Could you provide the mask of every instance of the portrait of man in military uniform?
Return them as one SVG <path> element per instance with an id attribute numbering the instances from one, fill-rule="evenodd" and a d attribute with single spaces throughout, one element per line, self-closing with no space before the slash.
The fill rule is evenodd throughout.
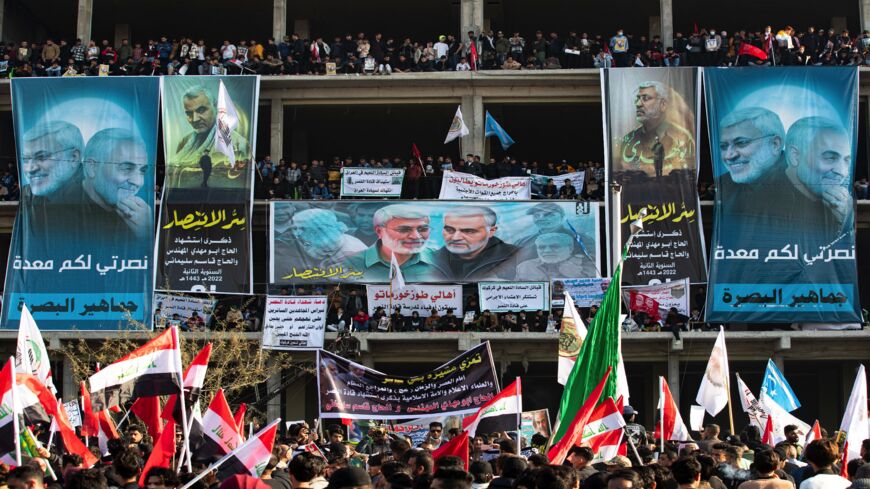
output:
<path id="1" fill-rule="evenodd" d="M 693 133 L 691 109 L 679 94 L 660 81 L 644 81 L 639 84 L 634 94 L 634 110 L 635 128 L 623 136 L 616 146 L 617 170 L 640 170 L 651 176 L 661 177 L 673 170 L 682 170 L 694 167 L 696 144 Z"/>

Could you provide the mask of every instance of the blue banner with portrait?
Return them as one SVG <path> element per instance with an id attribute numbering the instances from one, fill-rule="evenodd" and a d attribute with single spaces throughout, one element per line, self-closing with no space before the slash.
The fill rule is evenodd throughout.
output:
<path id="1" fill-rule="evenodd" d="M 714 175 L 716 182 L 715 221 L 706 317 L 708 321 L 780 323 L 809 322 L 841 323 L 861 321 L 855 255 L 855 205 L 852 188 L 857 141 L 858 71 L 854 68 L 788 68 L 705 70 L 706 92 Z"/>
<path id="2" fill-rule="evenodd" d="M 21 201 L 15 222 L 6 273 L 2 329 L 17 329 L 23 304 L 28 307 L 42 330 L 111 330 L 149 326 L 150 304 L 153 290 L 154 206 L 155 160 L 157 141 L 159 79 L 147 77 L 117 78 L 56 78 L 14 79 L 12 83 L 12 107 L 21 182 Z"/>

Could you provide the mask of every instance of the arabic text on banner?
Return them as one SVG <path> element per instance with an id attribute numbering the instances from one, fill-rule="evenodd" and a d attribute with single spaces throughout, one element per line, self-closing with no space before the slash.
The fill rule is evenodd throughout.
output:
<path id="1" fill-rule="evenodd" d="M 603 73 L 602 93 L 605 122 L 605 142 L 609 180 L 622 185 L 622 238 L 624 244 L 630 235 L 629 223 L 638 219 L 640 210 L 645 207 L 648 211 L 643 234 L 636 236 L 624 264 L 622 278 L 625 285 L 644 285 L 688 276 L 693 283 L 707 282 L 707 274 L 697 185 L 700 90 L 700 71 L 696 68 L 639 68 L 635 70 L 611 70 Z"/>
<path id="2" fill-rule="evenodd" d="M 670 308 L 675 307 L 679 313 L 688 316 L 690 313 L 690 286 L 688 278 L 677 280 L 671 282 L 660 284 L 623 288 L 623 293 L 624 299 L 628 304 L 630 292 L 637 292 L 653 299 L 659 304 L 659 312 L 663 320 L 666 317 Z"/>
<path id="3" fill-rule="evenodd" d="M 425 374 L 409 377 L 388 375 L 368 368 L 323 350 L 318 351 L 318 384 L 320 404 L 320 414 L 321 418 L 370 419 L 401 419 L 439 415 L 473 413 L 495 396 L 499 389 L 488 341 L 467 351 L 445 364 Z"/>
<path id="4" fill-rule="evenodd" d="M 17 329 L 23 303 L 28 307 L 42 330 L 116 330 L 150 325 L 151 297 L 153 291 L 154 193 L 159 94 L 159 80 L 142 77 L 119 78 L 46 78 L 12 80 L 13 118 L 22 191 L 7 262 L 2 328 Z"/>
<path id="5" fill-rule="evenodd" d="M 172 321 L 175 314 L 177 314 L 179 319 L 183 321 L 190 317 L 194 311 L 202 318 L 205 325 L 209 325 L 217 300 L 213 299 L 174 295 L 159 293 L 155 293 L 153 301 L 155 310 L 154 323 L 162 322 L 164 326 Z M 155 324 L 155 328 L 159 325 Z"/>
<path id="6" fill-rule="evenodd" d="M 349 283 L 389 283 L 390 257 L 395 254 L 406 282 L 422 284 L 492 281 L 548 281 L 552 276 L 587 277 L 597 276 L 599 267 L 598 242 L 598 204 L 585 202 L 417 201 L 341 201 L 279 201 L 270 203 L 270 283 L 277 284 L 340 282 Z"/>
<path id="7" fill-rule="evenodd" d="M 856 67 L 837 67 L 822 72 L 802 67 L 793 69 L 773 68 L 762 75 L 750 69 L 716 70 L 706 72 L 706 95 L 716 188 L 710 286 L 707 295 L 706 320 L 719 322 L 812 323 L 861 322 L 855 255 L 855 223 L 853 185 L 858 126 L 858 73 Z"/>
<path id="8" fill-rule="evenodd" d="M 503 312 L 536 311 L 540 310 L 545 311 L 550 309 L 549 298 L 549 282 L 518 282 L 514 283 L 500 282 L 483 282 L 478 284 L 480 309 L 495 312 Z"/>
<path id="9" fill-rule="evenodd" d="M 325 296 L 268 296 L 264 315 L 262 345 L 263 349 L 292 350 L 306 350 L 323 348 L 324 340 L 324 334 L 328 301 Z"/>
<path id="10" fill-rule="evenodd" d="M 253 193 L 253 174 L 259 81 L 257 76 L 211 76 L 207 77 L 169 77 L 161 79 L 163 136 L 165 153 L 166 173 L 158 234 L 159 243 L 156 287 L 161 290 L 240 294 L 252 294 L 251 218 Z"/>
<path id="11" fill-rule="evenodd" d="M 400 306 L 402 315 L 409 316 L 414 312 L 418 313 L 420 317 L 430 317 L 432 309 L 436 309 L 439 315 L 444 315 L 447 310 L 451 310 L 459 317 L 463 316 L 462 285 L 420 285 L 410 284 L 400 291 L 392 291 L 392 301 L 390 301 L 390 285 L 366 285 L 368 313 L 373 314 L 376 309 L 380 307 L 391 313 L 390 305 L 394 309 Z"/>
<path id="12" fill-rule="evenodd" d="M 341 198 L 354 197 L 400 197 L 405 169 L 371 168 L 348 168 L 341 169 Z"/>
<path id="13" fill-rule="evenodd" d="M 599 305 L 603 301 L 606 290 L 612 280 L 609 277 L 605 278 L 554 278 L 552 281 L 552 294 L 551 306 L 564 306 L 564 292 L 568 292 L 574 301 L 576 307 L 590 307 L 593 305 Z"/>
<path id="14" fill-rule="evenodd" d="M 531 198 L 531 182 L 529 177 L 506 177 L 489 180 L 465 173 L 449 171 L 444 171 L 439 199 L 478 200 L 527 200 Z"/>

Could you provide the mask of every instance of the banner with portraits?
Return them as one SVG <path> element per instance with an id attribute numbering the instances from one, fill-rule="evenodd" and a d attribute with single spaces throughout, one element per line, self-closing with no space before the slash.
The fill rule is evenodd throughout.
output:
<path id="1" fill-rule="evenodd" d="M 395 308 L 401 308 L 402 315 L 409 316 L 414 312 L 418 313 L 420 317 L 429 317 L 433 309 L 437 311 L 439 315 L 443 315 L 449 310 L 453 311 L 457 317 L 463 315 L 462 285 L 408 285 L 400 290 L 391 292 L 390 284 L 386 285 L 366 285 L 368 312 L 371 316 L 378 308 L 382 308 L 390 314 Z"/>
<path id="2" fill-rule="evenodd" d="M 611 278 L 607 277 L 601 278 L 553 278 L 551 287 L 552 293 L 551 306 L 564 306 L 564 293 L 567 292 L 571 295 L 576 307 L 590 307 L 593 305 L 600 305 L 604 298 L 604 295 L 610 283 Z"/>
<path id="3" fill-rule="evenodd" d="M 389 283 L 390 257 L 395 254 L 406 283 L 461 283 L 485 281 L 549 281 L 552 276 L 593 277 L 599 275 L 598 236 L 598 204 L 572 201 L 547 202 L 393 201 L 276 201 L 270 203 L 270 282 L 274 284 L 291 284 L 337 282 L 352 283 Z"/>
<path id="4" fill-rule="evenodd" d="M 690 284 L 688 278 L 664 283 L 651 285 L 631 287 L 623 289 L 623 298 L 626 303 L 630 303 L 629 297 L 632 292 L 651 298 L 657 302 L 662 318 L 666 317 L 671 307 L 676 308 L 678 313 L 688 316 L 690 312 Z"/>
<path id="5" fill-rule="evenodd" d="M 42 330 L 111 330 L 150 327 L 153 275 L 155 175 L 159 96 L 159 79 L 146 77 L 95 78 L 15 78 L 12 83 L 12 102 L 21 195 L 7 262 L 2 328 L 17 330 L 23 305 L 27 306 Z"/>
<path id="6" fill-rule="evenodd" d="M 401 168 L 348 168 L 341 168 L 341 197 L 400 197 L 404 178 L 405 170 Z"/>
<path id="7" fill-rule="evenodd" d="M 154 314 L 153 319 L 155 328 L 161 328 L 170 325 L 175 325 L 190 318 L 194 313 L 202 319 L 204 325 L 209 325 L 215 307 L 218 301 L 214 299 L 159 293 L 155 293 L 153 298 L 154 310 Z"/>
<path id="8" fill-rule="evenodd" d="M 506 177 L 489 180 L 470 174 L 444 170 L 439 199 L 478 200 L 527 200 L 531 198 L 531 182 L 529 177 Z"/>
<path id="9" fill-rule="evenodd" d="M 700 71 L 696 68 L 639 68 L 630 70 L 606 70 L 602 72 L 603 109 L 608 182 L 621 184 L 622 244 L 626 243 L 630 234 L 629 224 L 639 218 L 642 208 L 647 208 L 648 215 L 644 218 L 645 229 L 636 236 L 623 267 L 622 281 L 626 285 L 643 285 L 688 276 L 693 284 L 707 282 L 706 260 L 697 187 L 697 177 L 699 157 L 697 149 L 700 119 Z M 608 238 L 614 234 L 608 217 Z M 607 193 L 609 215 L 611 194 L 608 188 Z"/>
<path id="10" fill-rule="evenodd" d="M 414 376 L 391 375 L 374 370 L 324 350 L 319 350 L 317 354 L 317 377 L 320 417 L 327 419 L 402 419 L 453 414 L 469 414 L 477 411 L 497 394 L 499 387 L 489 343 L 484 342 L 464 352 L 450 361 L 428 372 Z"/>
<path id="11" fill-rule="evenodd" d="M 766 68 L 762 74 L 750 68 L 706 71 L 706 98 L 716 189 L 710 287 L 708 287 L 706 321 L 788 323 L 797 322 L 840 323 L 861 321 L 855 255 L 855 205 L 853 186 L 858 126 L 858 70 L 854 67 L 836 67 L 824 70 L 792 68 Z"/>
<path id="12" fill-rule="evenodd" d="M 251 218 L 253 206 L 253 185 L 259 76 L 211 76 L 207 77 L 161 77 L 163 139 L 166 168 L 158 233 L 157 276 L 156 288 L 160 290 L 215 293 L 220 294 L 251 294 L 253 290 L 253 273 L 251 249 Z"/>

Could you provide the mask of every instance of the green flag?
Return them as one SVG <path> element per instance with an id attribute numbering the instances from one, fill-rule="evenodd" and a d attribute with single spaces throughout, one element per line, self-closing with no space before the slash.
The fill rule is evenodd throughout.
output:
<path id="1" fill-rule="evenodd" d="M 620 288 L 621 264 L 616 270 L 597 313 L 591 322 L 587 336 L 583 343 L 575 364 L 565 384 L 560 406 L 558 423 L 551 439 L 554 443 L 561 439 L 586 399 L 605 375 L 608 368 L 612 367 L 614 374 L 609 376 L 600 398 L 617 397 L 617 376 L 620 348 L 620 319 L 621 307 Z"/>

